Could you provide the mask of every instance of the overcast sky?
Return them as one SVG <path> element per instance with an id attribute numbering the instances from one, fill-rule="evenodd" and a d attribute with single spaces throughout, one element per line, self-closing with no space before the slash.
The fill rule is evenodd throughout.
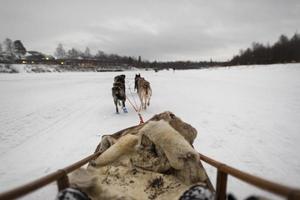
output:
<path id="1" fill-rule="evenodd" d="M 98 49 L 108 53 L 116 53 L 121 55 L 136 56 L 141 55 L 143 59 L 164 61 L 168 60 L 207 60 L 211 59 L 220 61 L 230 59 L 242 49 L 249 47 L 253 41 L 273 44 L 282 33 L 290 37 L 297 31 L 300 32 L 300 0 L 176 0 L 118 0 L 81 0 L 0 0 L 0 41 L 8 37 L 14 40 L 20 39 L 28 50 L 36 50 L 53 55 L 58 43 L 62 43 L 66 50 L 73 47 L 83 51 L 87 45 L 95 53 Z"/>

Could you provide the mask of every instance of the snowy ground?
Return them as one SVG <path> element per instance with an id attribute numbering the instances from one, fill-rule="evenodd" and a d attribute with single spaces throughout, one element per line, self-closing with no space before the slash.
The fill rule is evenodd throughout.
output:
<path id="1" fill-rule="evenodd" d="M 142 75 L 151 82 L 153 93 L 152 101 L 149 109 L 142 113 L 144 118 L 148 119 L 155 114 L 168 110 L 173 112 L 185 121 L 197 128 L 198 134 L 195 144 L 196 149 L 204 154 L 252 174 L 264 177 L 270 180 L 296 187 L 300 187 L 300 160 L 299 156 L 300 148 L 300 64 L 256 66 L 180 71 L 161 71 L 157 73 L 150 71 L 141 71 Z M 129 114 L 115 115 L 111 94 L 112 78 L 119 73 L 108 72 L 106 73 L 66 73 L 20 74 L 0 74 L 0 192 L 35 179 L 72 163 L 92 153 L 99 142 L 101 134 L 109 134 L 130 126 L 138 124 L 138 117 L 127 102 Z M 233 178 L 229 178 L 228 191 L 235 193 L 240 198 L 250 194 L 266 194 Z M 27 199 L 54 199 L 56 192 L 55 183 L 50 186 L 26 198 Z M 123 72 L 127 75 L 127 86 L 133 88 L 133 78 L 136 71 Z M 216 171 L 208 166 L 207 170 L 214 183 Z M 131 96 L 128 89 L 126 95 L 137 100 L 136 95 Z"/>

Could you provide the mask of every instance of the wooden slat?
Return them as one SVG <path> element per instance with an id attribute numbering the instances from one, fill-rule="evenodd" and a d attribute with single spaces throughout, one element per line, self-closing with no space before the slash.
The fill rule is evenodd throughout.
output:
<path id="1" fill-rule="evenodd" d="M 33 191 L 45 186 L 50 183 L 55 181 L 61 177 L 63 175 L 62 172 L 58 171 L 57 171 L 41 178 L 24 185 L 8 191 L 4 192 L 0 194 L 0 200 L 8 200 L 15 199 L 19 197 L 23 196 Z"/>
<path id="2" fill-rule="evenodd" d="M 224 195 L 226 192 L 227 174 L 235 177 L 243 181 L 260 188 L 268 191 L 275 194 L 283 196 L 290 200 L 300 200 L 300 190 L 289 187 L 276 183 L 254 176 L 236 169 L 214 160 L 206 156 L 199 154 L 201 160 L 217 168 L 218 172 L 217 194 L 220 194 L 220 196 Z M 68 187 L 68 179 L 67 174 L 75 170 L 84 165 L 90 161 L 98 157 L 102 152 L 97 152 L 69 166 L 50 174 L 24 185 L 8 191 L 4 192 L 0 194 L 0 200 L 7 200 L 14 199 L 18 198 L 58 180 L 58 185 L 60 189 Z"/>
<path id="3" fill-rule="evenodd" d="M 0 200 L 9 200 L 18 198 L 34 191 L 51 183 L 60 179 L 64 179 L 58 184 L 62 184 L 61 185 L 57 186 L 62 188 L 68 186 L 68 183 L 66 175 L 67 174 L 75 170 L 89 162 L 91 160 L 98 157 L 101 153 L 102 152 L 97 152 L 65 168 L 49 174 L 43 177 L 24 185 L 2 193 L 0 193 Z"/>
<path id="4" fill-rule="evenodd" d="M 219 170 L 217 172 L 217 176 L 216 191 L 216 195 L 215 199 L 218 200 L 226 200 L 226 196 L 227 182 L 227 174 Z"/>
<path id="5" fill-rule="evenodd" d="M 63 174 L 64 175 L 57 180 L 58 191 L 61 191 L 69 187 L 70 183 L 69 185 L 69 181 L 68 176 L 66 171 L 62 170 L 59 171 L 62 171 Z"/>
<path id="6" fill-rule="evenodd" d="M 214 160 L 202 154 L 200 154 L 200 159 L 205 162 L 217 168 L 217 169 L 243 181 L 259 188 L 270 192 L 287 198 L 291 196 L 291 198 L 300 199 L 300 190 L 276 183 L 269 181 L 253 175 L 244 172 L 234 168 L 226 165 L 220 162 Z"/>

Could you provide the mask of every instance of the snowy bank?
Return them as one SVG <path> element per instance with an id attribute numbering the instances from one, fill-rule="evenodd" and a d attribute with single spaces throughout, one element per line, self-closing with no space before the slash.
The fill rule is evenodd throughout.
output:
<path id="1" fill-rule="evenodd" d="M 33 64 L 0 64 L 0 73 L 33 73 L 54 72 L 118 72 L 123 71 L 138 70 L 134 67 L 126 65 L 114 66 L 83 66 L 63 65 L 53 65 Z"/>
<path id="2" fill-rule="evenodd" d="M 39 65 L 21 64 L 0 64 L 0 73 L 33 73 L 50 72 L 60 72 L 59 67 L 58 65 Z"/>
<path id="3" fill-rule="evenodd" d="M 181 71 L 142 71 L 141 75 L 150 81 L 153 92 L 151 104 L 148 110 L 141 112 L 145 120 L 162 111 L 171 110 L 184 120 L 196 128 L 199 134 L 194 143 L 196 150 L 210 157 L 252 174 L 277 182 L 296 187 L 300 185 L 300 162 L 298 154 L 300 150 L 300 122 L 300 64 L 288 64 L 286 65 L 248 66 Z M 100 140 L 99 136 L 115 132 L 127 127 L 136 125 L 139 121 L 134 109 L 127 103 L 129 113 L 116 115 L 112 99 L 111 92 L 113 78 L 121 72 L 108 72 L 106 73 L 50 73 L 32 74 L 28 73 L 12 74 L 0 74 L 0 127 L 0 187 L 1 191 L 11 188 L 47 174 L 72 163 L 92 153 Z M 273 199 L 272 196 L 230 177 L 228 184 L 228 191 L 237 194 L 239 198 L 255 194 L 262 194 Z M 26 199 L 53 199 L 56 194 L 56 185 L 51 186 L 31 195 Z M 133 92 L 135 71 L 125 71 L 126 79 L 127 95 L 138 102 L 138 97 L 134 92 L 131 96 L 129 88 Z M 214 183 L 216 170 L 205 165 L 208 174 Z"/>

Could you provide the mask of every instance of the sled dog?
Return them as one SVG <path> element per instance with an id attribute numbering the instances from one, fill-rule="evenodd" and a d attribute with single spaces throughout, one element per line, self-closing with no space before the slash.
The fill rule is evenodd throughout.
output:
<path id="1" fill-rule="evenodd" d="M 137 88 L 137 92 L 141 102 L 141 107 L 142 109 L 146 109 L 150 104 L 150 100 L 152 95 L 152 90 L 150 86 L 150 83 L 144 79 L 144 78 L 139 75 L 141 74 L 137 75 L 136 74 L 136 79 L 137 83 L 136 88 Z"/>
<path id="2" fill-rule="evenodd" d="M 119 113 L 118 104 L 120 105 L 125 113 L 127 112 L 125 105 L 126 98 L 125 87 L 125 75 L 121 75 L 114 77 L 114 81 L 112 89 L 112 93 L 113 99 L 115 106 L 117 115 Z"/>

